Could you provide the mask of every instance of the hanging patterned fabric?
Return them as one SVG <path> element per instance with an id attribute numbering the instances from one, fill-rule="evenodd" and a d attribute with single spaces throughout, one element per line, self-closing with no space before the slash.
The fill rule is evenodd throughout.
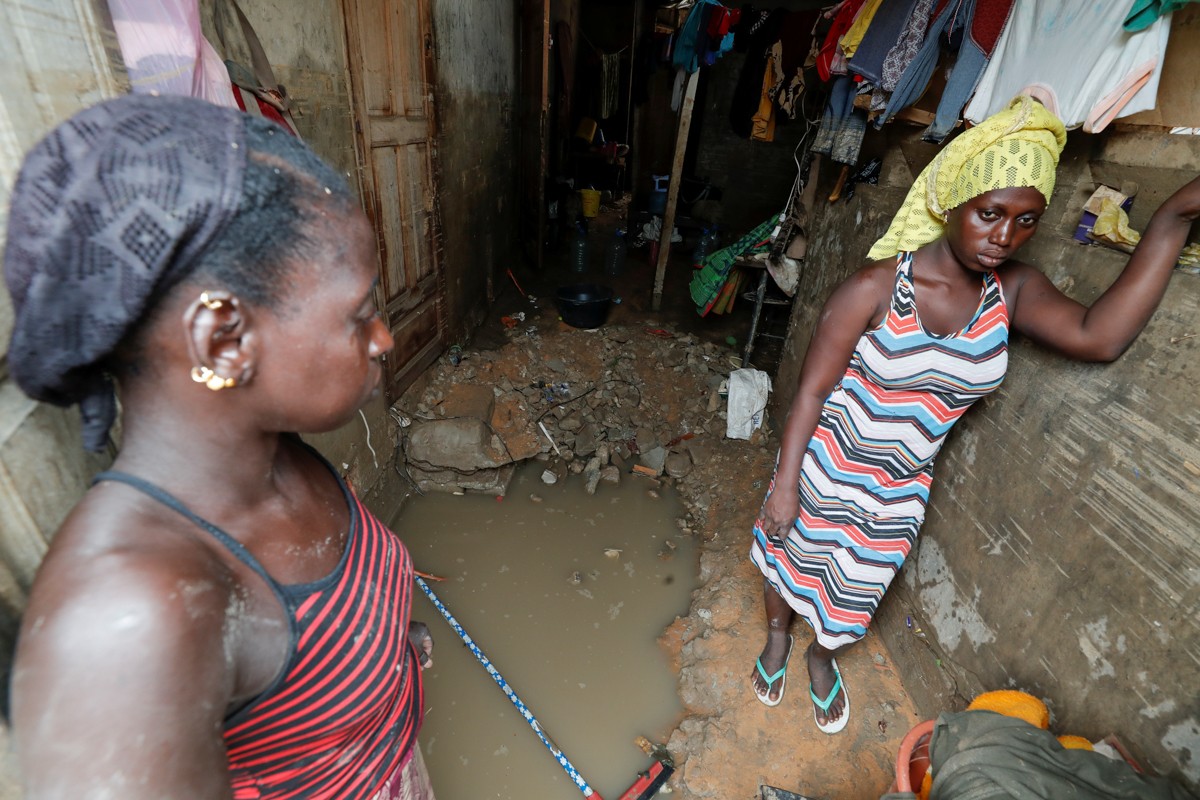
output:
<path id="1" fill-rule="evenodd" d="M 898 113 L 912 105 L 923 95 L 936 68 L 941 52 L 942 44 L 955 39 L 954 33 L 963 29 L 967 23 L 967 17 L 962 13 L 964 5 L 973 4 L 973 0 L 939 0 L 922 45 L 899 79 L 883 113 L 876 117 L 874 125 L 879 128 Z"/>
<path id="2" fill-rule="evenodd" d="M 867 82 L 876 85 L 881 84 L 884 60 L 899 43 L 906 26 L 909 25 L 919 0 L 895 0 L 885 4 L 876 11 L 870 25 L 863 34 L 857 48 L 849 59 L 848 67 L 850 72 L 861 76 Z"/>
<path id="3" fill-rule="evenodd" d="M 880 78 L 873 92 L 870 106 L 871 112 L 885 110 L 890 95 L 896 88 L 904 72 L 917 56 L 923 44 L 933 11 L 934 0 L 918 0 L 896 43 L 884 58 L 880 73 Z"/>

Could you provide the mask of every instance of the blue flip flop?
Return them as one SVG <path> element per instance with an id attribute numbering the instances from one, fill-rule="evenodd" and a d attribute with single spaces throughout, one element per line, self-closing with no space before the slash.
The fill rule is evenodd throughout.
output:
<path id="1" fill-rule="evenodd" d="M 824 700 L 817 697 L 810 683 L 809 692 L 814 705 L 813 713 L 815 722 L 819 730 L 830 735 L 835 734 L 844 729 L 848 721 L 850 713 L 850 699 L 843 683 L 841 674 L 835 659 L 831 659 L 832 666 L 836 677 L 834 685 Z M 827 715 L 840 689 L 845 697 L 845 706 L 840 719 L 822 725 L 817 718 L 817 708 Z"/>
<path id="2" fill-rule="evenodd" d="M 756 667 L 759 674 L 767 686 L 767 693 L 759 694 L 752 682 L 752 690 L 757 699 L 768 707 L 775 707 L 781 703 L 786 686 L 786 673 L 794 643 L 793 637 L 789 634 L 789 647 L 783 666 L 773 675 L 768 676 L 761 663 L 761 658 L 756 659 Z M 779 696 L 773 701 L 769 699 L 772 688 L 777 680 L 781 681 Z"/>

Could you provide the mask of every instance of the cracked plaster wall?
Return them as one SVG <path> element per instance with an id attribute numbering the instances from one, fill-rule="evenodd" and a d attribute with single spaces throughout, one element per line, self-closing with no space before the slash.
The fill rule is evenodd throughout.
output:
<path id="1" fill-rule="evenodd" d="M 874 626 L 896 658 L 907 687 L 927 716 L 960 707 L 980 690 L 1019 687 L 1048 701 L 1054 731 L 1097 739 L 1115 731 L 1153 770 L 1200 785 L 1200 412 L 1196 388 L 1200 378 L 1200 276 L 1175 273 L 1162 304 L 1139 339 L 1119 361 L 1110 365 L 1076 364 L 1014 336 L 1008 377 L 999 391 L 968 412 L 952 433 L 937 463 L 928 516 L 918 544 L 881 607 Z M 1120 253 L 1080 245 L 1070 240 L 1083 203 L 1097 181 L 1137 180 L 1141 187 L 1131 221 L 1139 229 L 1164 197 L 1200 171 L 1200 138 L 1129 131 L 1092 137 L 1076 132 L 1071 134 L 1054 197 L 1036 238 L 1020 253 L 1072 297 L 1090 304 L 1115 277 L 1127 259 Z M 816 314 L 833 287 L 863 263 L 868 246 L 882 233 L 915 175 L 937 152 L 908 128 L 887 135 L 880 186 L 859 186 L 855 198 L 832 206 L 819 200 L 811 230 L 812 243 L 793 312 L 788 352 L 775 386 L 793 388 Z M 774 399 L 776 420 L 783 420 L 792 394 L 782 389 Z M 827 164 L 818 197 L 828 197 L 833 168 Z"/>

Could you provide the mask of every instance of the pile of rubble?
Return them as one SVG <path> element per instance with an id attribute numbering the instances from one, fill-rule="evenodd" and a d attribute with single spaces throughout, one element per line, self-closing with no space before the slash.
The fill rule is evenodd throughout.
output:
<path id="1" fill-rule="evenodd" d="M 397 402 L 392 413 L 401 426 L 401 469 L 420 491 L 481 492 L 504 495 L 516 464 L 531 458 L 544 462 L 542 481 L 554 483 L 570 474 L 583 474 L 588 493 L 627 479 L 646 480 L 651 487 L 675 484 L 701 513 L 707 508 L 705 491 L 693 474 L 724 441 L 725 421 L 724 383 L 738 362 L 730 348 L 660 329 L 618 325 L 587 332 L 558 326 L 544 335 L 533 328 L 513 332 L 509 344 L 497 350 L 456 352 L 454 360 L 445 360 Z"/>

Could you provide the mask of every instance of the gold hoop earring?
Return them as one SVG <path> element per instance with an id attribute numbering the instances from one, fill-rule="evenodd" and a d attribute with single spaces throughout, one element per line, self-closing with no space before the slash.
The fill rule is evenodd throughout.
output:
<path id="1" fill-rule="evenodd" d="M 199 300 L 208 310 L 218 310 L 224 306 L 224 301 L 219 299 L 214 299 L 210 297 L 209 292 L 206 291 L 201 293 Z"/>
<path id="2" fill-rule="evenodd" d="M 227 388 L 232 388 L 238 384 L 234 378 L 226 378 L 219 375 L 207 367 L 203 366 L 196 366 L 191 369 L 190 376 L 194 382 L 203 384 L 212 391 L 220 391 Z"/>

